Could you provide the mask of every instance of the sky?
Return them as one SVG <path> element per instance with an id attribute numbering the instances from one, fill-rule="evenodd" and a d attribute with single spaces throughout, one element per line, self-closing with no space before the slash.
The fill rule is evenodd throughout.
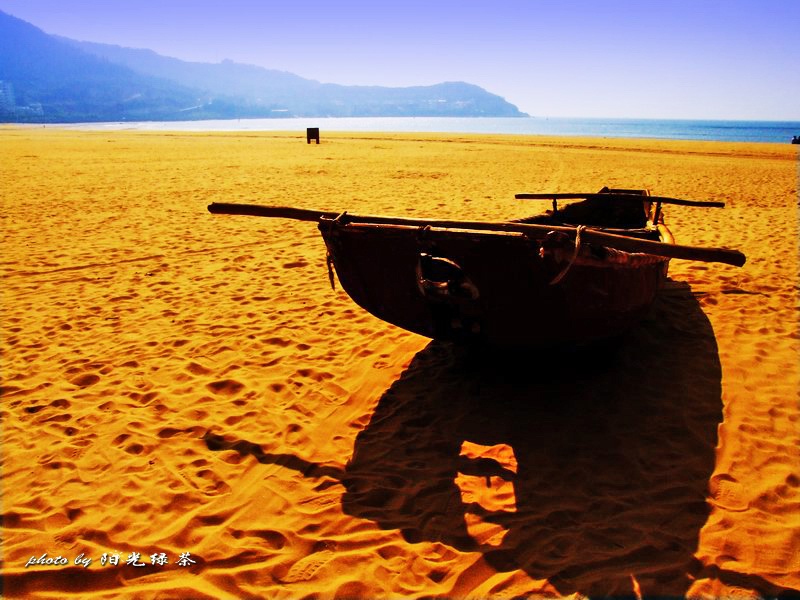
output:
<path id="1" fill-rule="evenodd" d="M 226 59 L 289 72 L 317 81 L 352 85 L 413 86 L 465 80 L 501 96 L 534 117 L 600 117 L 772 120 L 800 120 L 800 0 L 207 0 L 0 0 L 0 9 L 47 32 L 79 40 L 148 49 L 186 61 L 219 62 Z"/>

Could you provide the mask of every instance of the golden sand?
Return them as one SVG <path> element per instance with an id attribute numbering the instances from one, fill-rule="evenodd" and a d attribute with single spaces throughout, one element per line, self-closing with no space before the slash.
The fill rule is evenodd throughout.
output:
<path id="1" fill-rule="evenodd" d="M 308 146 L 300 133 L 159 133 L 8 128 L 0 129 L 0 192 L 2 196 L 2 573 L 7 597 L 207 597 L 211 598 L 488 597 L 625 594 L 752 597 L 800 589 L 800 453 L 798 441 L 798 149 L 789 145 L 497 136 L 322 134 L 322 144 Z M 616 354 L 584 352 L 565 357 L 471 356 L 380 322 L 329 285 L 323 244 L 314 224 L 207 214 L 209 201 L 247 201 L 356 212 L 466 219 L 523 217 L 545 207 L 512 198 L 519 191 L 596 191 L 603 186 L 651 189 L 653 194 L 729 202 L 726 210 L 668 207 L 667 218 L 679 244 L 737 247 L 749 256 L 744 268 L 672 260 L 670 281 L 647 320 L 628 336 Z M 62 557 L 68 564 L 32 564 Z"/>

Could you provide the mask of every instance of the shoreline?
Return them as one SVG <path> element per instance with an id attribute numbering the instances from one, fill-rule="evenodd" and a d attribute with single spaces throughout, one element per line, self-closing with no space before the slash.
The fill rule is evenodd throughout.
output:
<path id="1" fill-rule="evenodd" d="M 321 127 L 326 131 L 354 131 L 378 133 L 439 133 L 459 135 L 538 135 L 566 137 L 618 138 L 710 141 L 734 141 L 760 143 L 790 143 L 800 129 L 800 121 L 772 121 L 596 118 L 534 117 L 292 117 L 294 118 L 178 121 L 107 122 L 30 124 L 34 127 L 47 126 L 84 130 L 223 131 L 301 131 L 308 127 Z"/>
<path id="2" fill-rule="evenodd" d="M 563 148 L 607 150 L 611 149 L 673 153 L 706 154 L 710 156 L 734 155 L 740 158 L 767 158 L 792 161 L 800 159 L 800 146 L 780 142 L 727 141 L 713 140 L 650 138 L 631 137 L 496 133 L 422 132 L 410 131 L 404 132 L 331 130 L 321 132 L 321 146 L 327 141 L 341 140 L 361 141 L 433 142 L 450 143 L 454 142 L 536 146 Z M 0 124 L 0 133 L 30 133 L 40 132 L 44 135 L 51 134 L 85 134 L 90 136 L 117 135 L 213 138 L 226 138 L 296 140 L 312 147 L 317 143 L 307 144 L 305 130 L 179 130 L 115 129 L 73 128 L 68 125 L 54 125 L 48 130 L 40 125 Z"/>

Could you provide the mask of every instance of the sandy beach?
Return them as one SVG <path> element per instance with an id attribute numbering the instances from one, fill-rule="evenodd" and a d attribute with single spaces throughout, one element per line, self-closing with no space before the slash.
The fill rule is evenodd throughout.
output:
<path id="1" fill-rule="evenodd" d="M 798 329 L 798 147 L 793 145 L 435 134 L 322 133 L 322 144 L 306 144 L 304 133 L 180 133 L 4 127 L 0 129 L 1 307 L 3 595 L 30 598 L 499 598 L 620 595 L 752 598 L 800 594 L 800 333 Z M 542 212 L 547 206 L 513 199 L 516 192 L 595 191 L 603 187 L 648 188 L 655 195 L 728 202 L 725 210 L 667 206 L 666 219 L 680 244 L 737 248 L 747 255 L 745 267 L 672 260 L 669 281 L 646 320 L 612 353 L 477 355 L 403 331 L 369 315 L 328 281 L 324 243 L 313 223 L 208 214 L 209 202 L 251 202 L 364 213 L 460 219 L 511 219 Z"/>

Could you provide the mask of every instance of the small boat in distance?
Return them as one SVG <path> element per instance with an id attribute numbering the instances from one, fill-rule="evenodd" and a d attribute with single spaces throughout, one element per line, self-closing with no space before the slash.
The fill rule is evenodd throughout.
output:
<path id="1" fill-rule="evenodd" d="M 552 209 L 541 215 L 514 221 L 457 221 L 357 215 L 283 207 L 214 203 L 207 207 L 211 213 L 277 217 L 316 221 L 327 248 L 329 269 L 333 266 L 344 289 L 357 304 L 380 319 L 405 329 L 438 340 L 508 346 L 526 346 L 581 342 L 617 336 L 637 323 L 647 313 L 666 277 L 670 257 L 743 266 L 746 257 L 736 250 L 676 245 L 664 221 L 662 204 L 702 207 L 722 207 L 725 203 L 693 201 L 651 196 L 647 190 L 603 189 L 596 193 L 574 193 L 516 194 L 518 200 L 552 200 Z M 559 208 L 558 200 L 581 200 Z"/>

